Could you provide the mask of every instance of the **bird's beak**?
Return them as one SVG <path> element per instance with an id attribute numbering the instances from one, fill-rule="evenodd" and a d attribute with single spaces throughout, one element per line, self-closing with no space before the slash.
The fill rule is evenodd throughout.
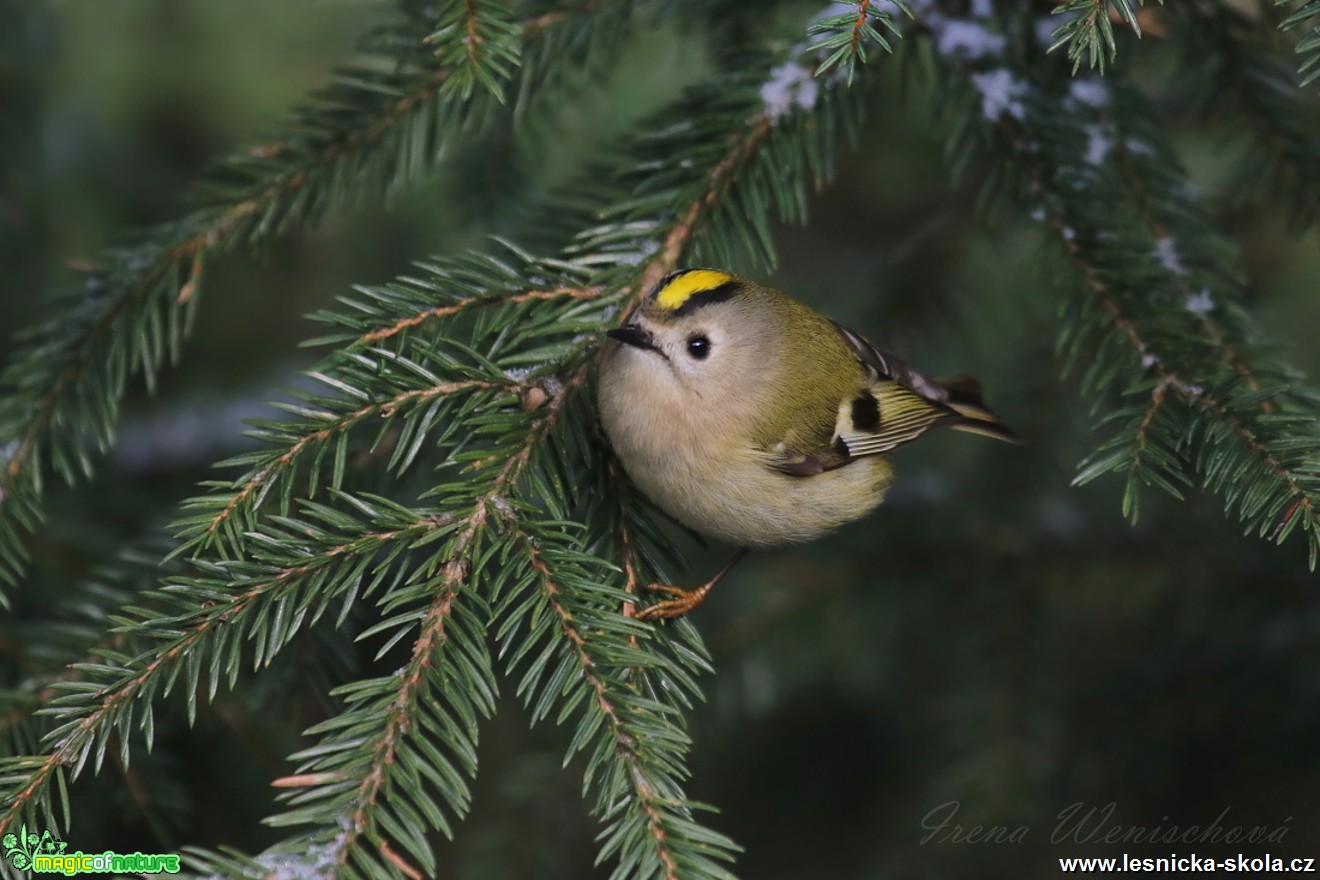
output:
<path id="1" fill-rule="evenodd" d="M 659 351 L 650 332 L 637 324 L 630 323 L 620 327 L 606 331 L 606 335 L 613 339 L 634 347 L 645 350 Z"/>

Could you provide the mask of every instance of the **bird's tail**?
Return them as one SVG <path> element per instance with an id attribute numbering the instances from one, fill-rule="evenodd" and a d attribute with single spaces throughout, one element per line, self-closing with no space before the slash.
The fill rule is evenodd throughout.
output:
<path id="1" fill-rule="evenodd" d="M 944 402 L 962 418 L 950 425 L 953 429 L 979 434 L 1012 443 L 1021 442 L 1014 432 L 1006 426 L 1000 418 L 986 406 L 982 399 L 982 390 L 979 381 L 969 376 L 958 376 L 949 378 L 937 378 L 933 380 L 949 394 Z"/>

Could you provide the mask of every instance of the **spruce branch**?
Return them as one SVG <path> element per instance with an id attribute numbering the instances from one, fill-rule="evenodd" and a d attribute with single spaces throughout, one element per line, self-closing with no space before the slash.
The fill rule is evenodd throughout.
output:
<path id="1" fill-rule="evenodd" d="M 389 398 L 352 407 L 352 398 L 336 397 L 317 398 L 295 409 L 309 420 L 301 423 L 266 423 L 253 436 L 282 443 L 276 449 L 247 454 L 221 464 L 252 465 L 252 469 L 232 484 L 221 484 L 228 492 L 185 501 L 184 509 L 201 509 L 206 513 L 179 521 L 180 552 L 216 548 L 224 555 L 236 556 L 262 507 L 278 486 L 283 485 L 280 508 L 283 512 L 291 502 L 294 481 L 304 469 L 320 471 L 328 454 L 334 453 L 329 480 L 314 482 L 332 490 L 340 489 L 344 477 L 350 431 L 370 419 L 377 429 L 377 445 L 388 433 L 390 424 L 398 417 L 431 403 L 426 423 L 409 428 L 408 440 L 416 440 L 413 452 L 424 442 L 430 425 L 443 420 L 458 400 L 473 409 L 494 403 L 529 386 L 516 382 L 475 379 L 463 381 L 439 382 L 401 391 Z M 410 457 L 398 458 L 395 446 L 399 473 L 408 466 Z M 342 380 L 325 376 L 328 384 L 338 385 Z M 413 373 L 418 378 L 427 381 L 423 374 Z"/>
<path id="2" fill-rule="evenodd" d="M 1283 6 L 1293 3 L 1299 7 L 1286 16 L 1279 26 L 1282 31 L 1310 24 L 1310 29 L 1298 41 L 1295 47 L 1295 52 L 1304 57 L 1298 71 L 1302 78 L 1301 84 L 1304 88 L 1320 77 L 1320 0 L 1276 0 L 1276 5 Z"/>
<path id="3" fill-rule="evenodd" d="M 530 347 L 538 339 L 580 334 L 596 329 L 594 315 L 577 315 L 571 306 L 599 299 L 602 288 L 564 284 L 544 290 L 531 287 L 532 279 L 555 273 L 582 277 L 571 265 L 531 262 L 516 273 L 491 260 L 470 265 L 460 261 L 434 261 L 422 266 L 428 274 L 376 288 L 362 288 L 346 314 L 321 313 L 320 320 L 343 331 L 319 340 L 349 345 L 325 370 L 308 374 L 329 388 L 331 395 L 304 396 L 299 403 L 284 407 L 296 419 L 258 424 L 253 436 L 270 444 L 267 448 L 242 455 L 222 464 L 247 468 L 236 480 L 211 482 L 211 491 L 183 504 L 194 514 L 179 521 L 180 552 L 196 554 L 214 550 L 224 558 L 241 556 L 248 532 L 272 502 L 280 513 L 288 510 L 299 481 L 305 479 L 314 491 L 338 491 L 344 484 L 350 444 L 358 428 L 368 432 L 367 451 L 389 449 L 388 468 L 395 478 L 402 476 L 427 449 L 452 432 L 456 424 L 480 414 L 550 396 L 543 385 L 513 360 L 499 366 L 490 360 L 491 351 L 482 354 L 453 340 L 454 322 L 482 311 L 493 325 L 523 328 L 508 354 Z M 556 376 L 563 364 L 536 365 L 535 372 L 548 377 Z M 473 338 L 473 345 L 490 346 L 485 340 Z"/>
<path id="4" fill-rule="evenodd" d="M 1159 323 L 1163 316 L 1137 315 L 1144 310 L 1133 303 L 1130 289 L 1117 280 L 1120 270 L 1087 248 L 1087 240 L 1054 215 L 1047 222 L 1059 233 L 1069 257 L 1104 311 L 1100 321 L 1088 327 L 1089 332 L 1103 332 L 1105 322 L 1125 341 L 1141 373 L 1128 379 L 1127 396 L 1149 396 L 1144 408 L 1121 407 L 1104 420 L 1120 426 L 1116 436 L 1103 444 L 1082 467 L 1075 481 L 1082 484 L 1109 471 L 1126 471 L 1123 513 L 1135 520 L 1139 510 L 1139 489 L 1153 484 L 1181 499 L 1180 485 L 1190 485 L 1193 472 L 1262 537 L 1280 541 L 1299 523 L 1308 534 L 1309 565 L 1314 569 L 1320 547 L 1320 474 L 1314 464 L 1320 445 L 1313 412 L 1275 412 L 1290 387 L 1282 382 L 1286 368 L 1253 366 L 1243 347 L 1227 346 L 1219 329 L 1201 313 L 1203 338 L 1236 375 L 1221 375 L 1181 349 L 1187 340 L 1168 336 Z M 1100 362 L 1087 373 L 1087 384 L 1097 391 L 1107 383 L 1122 383 L 1117 370 Z M 1076 352 L 1081 350 L 1082 336 L 1072 335 L 1088 325 L 1079 314 L 1064 346 Z M 1187 430 L 1188 412 L 1204 446 L 1196 456 Z M 1176 397 L 1185 412 L 1170 412 L 1168 402 Z M 1274 375 L 1266 386 L 1256 371 L 1270 370 Z M 1254 483 L 1242 471 L 1250 469 Z"/>
<path id="5" fill-rule="evenodd" d="M 35 817 L 34 805 L 39 805 L 46 821 L 57 828 L 47 792 L 50 785 L 79 775 L 90 759 L 98 768 L 112 742 L 118 742 L 120 760 L 126 766 L 135 728 L 141 731 L 149 748 L 154 734 L 153 702 L 168 696 L 181 679 L 190 717 L 195 713 L 199 693 L 213 699 L 223 679 L 231 689 L 241 670 L 245 638 L 252 641 L 253 667 L 263 667 L 303 628 L 316 622 L 336 599 L 342 599 L 343 615 L 357 598 L 399 574 L 395 566 L 401 543 L 424 537 L 429 531 L 451 527 L 443 513 L 426 516 L 382 501 L 356 503 L 375 521 L 360 521 L 320 505 L 306 503 L 303 518 L 284 518 L 250 537 L 250 561 L 226 563 L 196 562 L 200 577 L 180 577 L 143 597 L 150 605 L 128 605 L 117 619 L 118 631 L 152 643 L 135 657 L 107 649 L 96 662 L 77 665 L 84 678 L 57 682 L 53 686 L 64 692 L 40 710 L 56 723 L 45 739 L 46 754 L 0 760 L 4 810 L 0 817 L 0 833 Z M 386 559 L 372 565 L 382 550 Z"/>
<path id="6" fill-rule="evenodd" d="M 296 774 L 277 780 L 292 808 L 268 821 L 277 826 L 312 825 L 312 829 L 251 860 L 196 850 L 189 855 L 202 871 L 229 861 L 231 871 L 252 872 L 289 858 L 334 869 L 346 876 L 387 877 L 391 866 L 408 874 L 418 865 L 429 876 L 436 868 L 425 834 L 432 827 L 452 835 L 452 824 L 430 799 L 437 795 L 457 818 L 465 813 L 471 796 L 464 780 L 475 772 L 476 719 L 493 711 L 495 686 L 484 642 L 489 616 L 473 584 L 496 577 L 483 565 L 503 542 L 493 532 L 508 514 L 510 498 L 537 450 L 557 424 L 586 373 L 582 371 L 540 409 L 521 440 L 500 450 L 482 453 L 479 470 L 500 462 L 497 473 L 473 497 L 465 486 L 446 498 L 447 510 L 467 509 L 461 521 L 451 512 L 445 528 L 453 537 L 426 562 L 419 565 L 409 584 L 381 598 L 384 619 L 363 636 L 389 635 L 382 651 L 412 633 L 414 640 L 408 663 L 395 675 L 347 685 L 338 692 L 350 698 L 343 713 L 307 731 L 323 735 L 320 743 L 292 757 L 302 762 Z"/>
<path id="7" fill-rule="evenodd" d="M 526 290 L 494 297 L 479 295 L 466 296 L 449 305 L 426 307 L 391 324 L 364 333 L 359 339 L 357 345 L 362 346 L 380 343 L 407 330 L 419 327 L 426 322 L 454 316 L 470 309 L 535 301 L 552 301 L 561 299 L 590 300 L 597 298 L 604 292 L 602 287 L 562 287 L 551 290 Z"/>
<path id="8" fill-rule="evenodd" d="M 689 89 L 637 144 L 646 157 L 617 176 L 621 196 L 601 214 L 603 221 L 580 234 L 568 254 L 596 265 L 614 266 L 627 303 L 651 289 L 668 272 L 682 264 L 738 265 L 749 259 L 770 267 L 775 261 L 770 225 L 774 213 L 786 221 L 800 221 L 805 217 L 807 190 L 822 185 L 831 175 L 838 138 L 854 139 L 861 114 L 865 78 L 850 86 L 827 76 L 819 85 L 810 77 L 817 59 L 804 45 L 793 48 L 788 59 L 737 56 L 732 67 Z M 644 267 L 639 274 L 630 270 L 639 263 Z"/>
<path id="9" fill-rule="evenodd" d="M 332 600 L 343 597 L 343 614 L 356 599 L 403 575 L 403 543 L 414 540 L 428 544 L 435 535 L 461 530 L 457 549 L 443 553 L 443 566 L 466 565 L 453 554 L 466 548 L 485 523 L 486 509 L 498 506 L 529 461 L 532 451 L 556 422 L 564 402 L 586 379 L 584 366 L 539 410 L 517 449 L 506 456 L 495 478 L 461 524 L 449 513 L 422 514 L 380 499 L 338 498 L 369 518 L 367 523 L 325 505 L 303 502 L 303 519 L 275 515 L 259 526 L 253 524 L 241 537 L 243 561 L 198 559 L 194 564 L 209 576 L 181 579 L 149 597 L 159 606 L 174 606 L 180 613 L 167 617 L 157 608 L 129 609 L 135 616 L 121 619 L 121 630 L 159 643 L 135 658 L 120 657 L 85 669 L 90 681 L 62 685 L 74 692 L 53 702 L 45 711 L 60 723 L 48 737 L 49 755 L 8 760 L 6 780 L 12 784 L 0 830 L 28 815 L 35 800 L 47 804 L 46 789 L 67 771 L 76 776 L 93 753 L 99 765 L 113 732 L 118 735 L 125 764 L 130 734 L 135 722 L 151 738 L 153 700 L 168 695 L 182 670 L 186 670 L 185 688 L 191 715 L 209 655 L 209 694 L 213 697 L 223 676 L 231 688 L 237 678 L 244 632 L 254 644 L 254 666 L 264 666 L 302 628 L 320 618 Z M 366 358 L 360 353 L 346 357 L 347 365 L 325 379 L 342 390 L 353 391 L 344 378 Z M 446 392 L 486 390 L 478 381 L 458 390 L 451 386 L 419 389 L 406 399 L 438 397 Z M 396 379 L 402 374 L 374 364 L 367 373 Z M 488 466 L 500 453 L 482 452 L 477 466 Z M 389 351 L 383 361 L 397 367 L 404 359 Z M 407 375 L 432 375 L 409 362 Z M 390 604 L 404 596 L 385 589 Z M 400 407 L 404 401 L 393 397 L 384 406 Z M 309 432 L 322 441 L 323 428 Z M 431 568 L 442 564 L 432 557 Z"/>
<path id="10" fill-rule="evenodd" d="M 829 15 L 830 10 L 808 26 L 808 37 L 820 39 L 808 46 L 807 51 L 823 57 L 813 74 L 820 77 L 838 68 L 850 85 L 858 65 L 867 62 L 866 49 L 868 44 L 877 44 L 887 53 L 893 53 L 893 46 L 878 27 L 888 31 L 895 38 L 901 37 L 901 33 L 891 13 L 872 0 L 859 0 L 852 4 L 856 9 Z M 894 0 L 893 5 L 910 18 L 913 14 L 901 0 Z"/>
<path id="11" fill-rule="evenodd" d="M 1158 110 L 1125 80 L 1119 79 L 1110 86 L 1094 80 L 1069 89 L 1074 102 L 1080 93 L 1093 121 L 1086 130 L 1088 158 L 1111 162 L 1130 196 L 1135 213 L 1155 249 L 1156 258 L 1166 270 L 1183 308 L 1199 321 L 1201 334 L 1252 391 L 1259 391 L 1270 379 L 1256 376 L 1244 348 L 1253 330 L 1238 302 L 1243 285 L 1234 246 L 1214 228 L 1206 209 L 1187 180 L 1187 173 L 1157 124 Z M 1262 412 L 1270 412 L 1274 405 L 1268 399 L 1261 403 Z"/>
<path id="12" fill-rule="evenodd" d="M 1084 57 L 1089 67 L 1103 73 L 1106 62 L 1112 63 L 1118 53 L 1113 27 L 1114 21 L 1126 23 L 1139 38 L 1143 34 L 1139 13 L 1130 0 L 1063 0 L 1051 11 L 1062 18 L 1062 22 L 1052 33 L 1048 53 L 1066 45 L 1066 57 L 1073 62 L 1073 74 L 1079 70 Z M 1144 0 L 1137 0 L 1138 4 L 1144 5 Z"/>
<path id="13" fill-rule="evenodd" d="M 1206 115 L 1220 117 L 1227 110 L 1234 111 L 1233 124 L 1247 123 L 1246 130 L 1253 136 L 1254 148 L 1244 157 L 1238 182 L 1230 189 L 1241 196 L 1269 191 L 1294 208 L 1295 221 L 1306 226 L 1320 216 L 1320 146 L 1313 134 L 1317 115 L 1304 93 L 1294 87 L 1294 76 L 1278 57 L 1274 46 L 1264 41 L 1254 23 L 1224 4 L 1179 6 L 1180 40 L 1184 47 L 1187 72 L 1184 81 L 1193 85 L 1192 100 Z"/>
<path id="14" fill-rule="evenodd" d="M 152 584 L 163 575 L 180 573 L 181 564 L 161 564 L 171 545 L 163 534 L 155 534 L 128 547 L 112 563 L 98 568 L 68 599 L 59 603 L 50 621 L 24 620 L 21 626 L 28 639 L 25 643 L 15 642 L 9 659 L 22 671 L 22 684 L 0 695 L 0 706 L 6 710 L 0 717 L 0 742 L 9 742 L 8 754 L 22 754 L 35 748 L 46 728 L 34 723 L 33 714 L 59 694 L 60 683 L 85 681 L 84 665 L 96 663 L 106 652 L 122 653 L 132 649 L 125 634 L 106 628 L 107 618 L 114 610 L 132 602 L 146 584 Z M 28 644 L 42 647 L 39 656 L 23 650 Z"/>
<path id="15" fill-rule="evenodd" d="M 609 498 L 612 503 L 587 503 L 585 533 L 541 522 L 519 521 L 526 576 L 496 609 L 505 618 L 497 634 L 513 674 L 525 663 L 517 689 L 537 720 L 555 711 L 559 724 L 578 716 L 568 758 L 577 750 L 587 754 L 585 789 L 594 792 L 594 812 L 606 825 L 599 859 L 616 858 L 614 877 L 709 878 L 730 876 L 724 866 L 738 849 L 730 840 L 695 823 L 695 811 L 705 808 L 688 800 L 680 788 L 688 745 L 683 714 L 701 694 L 694 676 L 710 671 L 707 653 L 690 624 L 657 628 L 633 622 L 631 612 L 638 585 L 658 579 L 658 557 L 671 549 L 646 516 L 631 501 L 632 488 L 622 481 L 615 462 L 571 423 L 542 452 L 545 467 L 595 475 L 594 481 L 573 491 L 561 502 L 581 508 L 583 499 Z M 622 579 L 591 572 L 602 557 L 620 560 Z M 594 558 L 577 554 L 579 545 L 592 549 Z M 543 483 L 537 500 L 553 489 Z"/>
<path id="16" fill-rule="evenodd" d="M 350 701 L 342 714 L 307 731 L 323 735 L 320 743 L 292 757 L 303 762 L 296 774 L 274 781 L 293 808 L 267 821 L 275 826 L 314 825 L 314 830 L 285 844 L 284 851 L 305 852 L 318 846 L 340 876 L 388 876 L 385 861 L 399 867 L 415 865 L 428 876 L 436 869 L 426 833 L 435 827 L 452 837 L 452 824 L 433 802 L 438 796 L 458 818 L 466 813 L 471 794 L 464 780 L 475 774 L 477 719 L 493 713 L 495 685 L 485 641 L 486 613 L 464 608 L 476 602 L 465 589 L 471 546 L 486 513 L 483 507 L 458 537 L 438 577 L 419 581 L 412 594 L 435 597 L 417 622 L 416 637 L 407 664 L 392 676 L 357 682 L 335 691 Z"/>
<path id="17" fill-rule="evenodd" d="M 679 786 L 689 741 L 672 716 L 678 709 L 648 696 L 640 682 L 660 670 L 668 678 L 686 678 L 681 668 L 658 652 L 639 650 L 632 642 L 648 629 L 617 612 L 626 594 L 599 585 L 601 577 L 581 568 L 592 561 L 573 553 L 571 540 L 552 541 L 545 528 L 528 529 L 520 545 L 531 573 L 532 600 L 531 630 L 512 654 L 513 663 L 528 659 L 518 690 L 537 718 L 546 717 L 560 698 L 559 721 L 575 711 L 582 713 L 569 753 L 589 749 L 586 786 L 596 789 L 596 812 L 607 825 L 600 857 L 619 861 L 612 877 L 723 878 L 731 876 L 721 864 L 732 860 L 736 847 L 731 841 L 694 823 L 691 814 L 700 806 L 687 800 Z M 501 628 L 502 654 L 511 651 L 512 624 L 528 617 L 523 591 L 508 592 L 505 607 L 519 609 Z"/>
<path id="18" fill-rule="evenodd" d="M 497 101 L 504 102 L 506 85 L 521 62 L 522 41 L 528 26 L 516 21 L 510 8 L 497 0 L 449 0 L 436 23 L 436 30 L 425 40 L 434 47 L 436 56 L 451 72 L 442 89 L 455 93 L 462 100 L 470 99 L 474 87 L 480 86 L 488 90 Z"/>
<path id="19" fill-rule="evenodd" d="M 117 745 L 126 764 L 135 727 L 151 742 L 153 704 L 180 683 L 192 714 L 198 697 L 234 685 L 248 644 L 254 665 L 261 668 L 331 607 L 347 610 L 375 595 L 382 619 L 365 634 L 384 638 L 381 654 L 412 638 L 410 661 L 399 674 L 347 686 L 348 703 L 285 783 L 295 803 L 276 821 L 312 827 L 257 858 L 194 851 L 195 862 L 251 874 L 302 847 L 304 866 L 328 860 L 369 877 L 430 867 L 424 836 L 464 812 L 474 723 L 494 697 L 450 694 L 489 684 L 479 637 L 491 605 L 510 666 L 529 664 L 519 689 L 540 719 L 556 705 L 560 720 L 578 720 L 570 751 L 588 750 L 587 786 L 606 825 L 602 857 L 617 859 L 616 876 L 725 877 L 734 844 L 700 825 L 681 789 L 687 745 L 681 714 L 699 695 L 694 676 L 709 666 L 690 626 L 661 633 L 621 613 L 633 596 L 613 585 L 613 567 L 589 550 L 623 540 L 631 584 L 651 562 L 644 516 L 619 525 L 612 506 L 596 505 L 585 527 L 569 521 L 581 501 L 577 475 L 604 470 L 583 460 L 590 414 L 580 402 L 599 331 L 670 271 L 703 256 L 724 264 L 743 254 L 771 262 L 770 213 L 800 217 L 807 188 L 828 176 L 837 137 L 851 134 L 859 112 L 856 92 L 829 81 L 816 94 L 766 95 L 785 73 L 773 58 L 762 57 L 718 73 L 690 92 L 633 145 L 614 181 L 623 194 L 560 260 L 537 259 L 508 245 L 501 254 L 432 261 L 415 277 L 371 289 L 322 316 L 338 349 L 314 372 L 331 391 L 285 407 L 291 418 L 256 426 L 268 447 L 230 462 L 246 470 L 237 480 L 213 483 L 179 525 L 197 573 L 176 577 L 118 618 L 123 632 L 150 645 L 135 655 L 106 657 L 45 710 L 58 724 L 45 741 L 46 754 L 12 759 L 3 766 L 8 822 L 51 809 L 53 787 Z M 378 422 L 372 450 L 394 431 L 389 466 L 395 478 L 425 455 L 454 478 L 424 493 L 425 508 L 350 492 L 343 479 L 349 436 Z M 449 756 L 438 763 L 430 752 L 443 740 Z M 449 699 L 446 709 L 417 706 Z"/>
<path id="20" fill-rule="evenodd" d="M 1252 532 L 1280 541 L 1299 525 L 1306 533 L 1311 567 L 1320 551 L 1320 471 L 1320 443 L 1313 396 L 1300 387 L 1294 372 L 1251 343 L 1245 317 L 1237 305 L 1236 271 L 1223 261 L 1226 250 L 1190 197 L 1185 179 L 1159 129 L 1151 123 L 1134 132 L 1135 120 L 1152 115 L 1129 85 L 1107 89 L 1097 81 L 1067 81 L 1047 61 L 1029 53 L 1006 53 L 1001 57 L 941 57 L 948 86 L 962 90 L 964 106 L 981 109 L 979 127 L 962 129 L 954 146 L 955 163 L 964 166 L 977 153 L 997 164 L 994 181 L 1011 184 L 1055 235 L 1082 282 L 1083 297 L 1068 310 L 1060 346 L 1071 364 L 1089 354 L 1082 387 L 1094 393 L 1116 390 L 1130 400 L 1102 420 L 1116 431 L 1080 469 L 1078 483 L 1115 470 L 1128 474 L 1124 512 L 1136 516 L 1139 488 L 1153 484 L 1180 497 L 1179 487 L 1199 477 Z M 1192 427 L 1168 411 L 1173 398 L 1192 416 Z"/>
<path id="21" fill-rule="evenodd" d="M 295 114 L 288 137 L 222 161 L 198 187 L 206 204 L 176 223 L 144 231 L 138 244 L 108 251 L 70 294 L 58 317 L 27 332 L 0 375 L 0 571 L 0 584 L 18 582 L 26 564 L 25 536 L 42 525 L 43 470 L 51 468 L 70 484 L 92 472 L 92 452 L 103 453 L 112 445 L 120 401 L 130 376 L 140 372 L 151 387 L 167 356 L 176 361 L 191 324 L 207 261 L 230 250 L 255 246 L 315 222 L 328 211 L 378 197 L 415 180 L 438 162 L 444 145 L 466 121 L 479 119 L 490 110 L 464 82 L 482 82 L 487 98 L 513 73 L 518 51 L 515 36 L 534 41 L 564 25 L 565 15 L 545 14 L 515 26 L 494 13 L 474 25 L 482 49 L 464 53 L 457 86 L 446 89 L 456 71 L 447 62 L 455 45 L 468 46 L 465 35 L 436 30 L 428 10 L 405 3 L 410 12 L 395 26 L 380 29 L 364 46 L 370 63 L 342 71 L 338 83 L 317 97 L 319 102 Z M 577 52 L 589 51 L 592 40 L 579 40 Z M 590 15 L 575 32 L 590 31 Z M 434 38 L 439 58 L 426 40 Z"/>

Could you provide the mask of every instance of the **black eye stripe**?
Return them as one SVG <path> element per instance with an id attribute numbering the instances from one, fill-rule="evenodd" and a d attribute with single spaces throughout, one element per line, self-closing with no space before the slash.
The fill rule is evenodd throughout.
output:
<path id="1" fill-rule="evenodd" d="M 693 335 L 687 339 L 687 350 L 690 356 L 698 360 L 703 360 L 709 355 L 711 346 L 709 338 L 704 335 Z"/>

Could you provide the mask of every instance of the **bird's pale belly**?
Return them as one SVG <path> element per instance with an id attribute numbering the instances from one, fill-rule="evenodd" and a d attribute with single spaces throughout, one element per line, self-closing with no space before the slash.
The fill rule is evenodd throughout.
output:
<path id="1" fill-rule="evenodd" d="M 680 447 L 665 455 L 648 454 L 646 450 L 620 450 L 625 468 L 638 486 L 667 513 L 699 532 L 739 546 L 767 546 L 808 541 L 868 513 L 881 503 L 892 473 L 887 463 L 879 457 L 862 458 L 836 469 L 809 476 L 789 476 L 767 466 L 765 454 L 749 449 L 718 459 L 696 459 Z M 633 456 L 647 457 L 645 462 Z"/>

